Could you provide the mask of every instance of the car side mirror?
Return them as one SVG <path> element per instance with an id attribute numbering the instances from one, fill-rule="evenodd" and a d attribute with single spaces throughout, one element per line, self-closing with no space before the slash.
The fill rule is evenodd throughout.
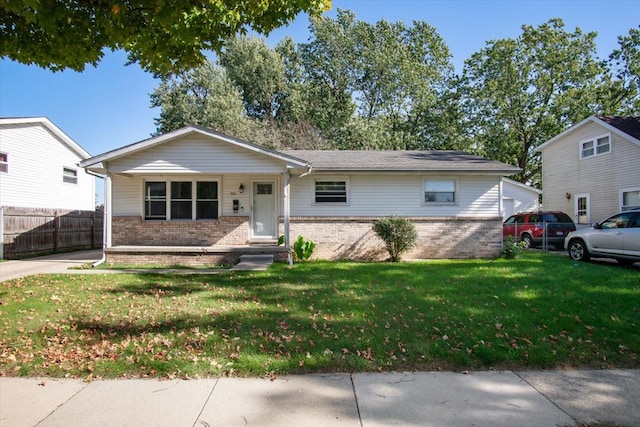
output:
<path id="1" fill-rule="evenodd" d="M 601 226 L 601 224 L 597 223 L 593 223 L 592 227 L 595 229 L 599 229 L 603 228 Z"/>

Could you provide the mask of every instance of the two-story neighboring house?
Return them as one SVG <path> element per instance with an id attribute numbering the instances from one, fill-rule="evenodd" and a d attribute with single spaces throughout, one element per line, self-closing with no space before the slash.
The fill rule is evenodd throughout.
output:
<path id="1" fill-rule="evenodd" d="M 535 150 L 542 154 L 542 174 L 543 204 L 546 210 L 555 210 L 567 212 L 577 224 L 590 224 L 604 219 L 620 211 L 640 207 L 640 117 L 591 116 L 541 145 Z"/>
<path id="2" fill-rule="evenodd" d="M 27 118 L 0 118 L 0 206 L 7 206 L 31 208 L 48 208 L 72 210 L 95 210 L 95 177 L 79 166 L 79 162 L 90 157 L 88 153 L 48 119 L 44 117 L 31 117 Z"/>

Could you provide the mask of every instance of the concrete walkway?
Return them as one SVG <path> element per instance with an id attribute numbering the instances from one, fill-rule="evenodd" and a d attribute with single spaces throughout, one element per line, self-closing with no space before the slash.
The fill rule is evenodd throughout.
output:
<path id="1" fill-rule="evenodd" d="M 160 274 L 164 273 L 181 274 L 216 274 L 233 270 L 244 270 L 255 271 L 266 270 L 273 261 L 273 255 L 250 255 L 241 257 L 241 262 L 230 269 L 203 269 L 199 268 L 189 269 L 116 269 L 112 270 L 100 269 L 78 269 L 82 266 L 95 263 L 102 258 L 102 250 L 91 250 L 52 255 L 25 259 L 0 262 L 0 282 L 30 275 L 51 273 L 60 274 L 96 274 L 119 273 L 153 273 Z"/>
<path id="2" fill-rule="evenodd" d="M 67 270 L 70 268 L 77 268 L 87 264 L 94 263 L 102 258 L 102 249 L 98 250 L 81 251 L 17 260 L 12 260 L 0 262 L 0 282 L 35 274 L 50 273 L 65 273 L 69 271 L 77 273 L 81 273 L 90 270 Z"/>
<path id="3" fill-rule="evenodd" d="M 105 380 L 88 383 L 71 379 L 0 378 L 0 426 L 14 427 L 173 426 L 347 426 L 362 427 L 387 426 L 578 426 L 602 423 L 609 425 L 640 426 L 640 370 L 599 370 L 583 371 L 472 372 L 468 374 L 446 372 L 306 375 L 269 379 L 226 378 L 194 380 Z"/>

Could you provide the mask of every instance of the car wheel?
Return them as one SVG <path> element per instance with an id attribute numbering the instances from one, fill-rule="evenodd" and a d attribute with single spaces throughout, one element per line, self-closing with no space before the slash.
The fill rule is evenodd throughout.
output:
<path id="1" fill-rule="evenodd" d="M 523 236 L 522 234 L 521 240 L 523 243 L 523 247 L 526 248 L 533 248 L 534 244 L 533 239 L 529 234 L 524 234 Z"/>
<path id="2" fill-rule="evenodd" d="M 578 261 L 585 261 L 589 260 L 590 256 L 586 247 L 582 240 L 574 240 L 569 243 L 568 250 L 569 255 L 573 260 Z"/>

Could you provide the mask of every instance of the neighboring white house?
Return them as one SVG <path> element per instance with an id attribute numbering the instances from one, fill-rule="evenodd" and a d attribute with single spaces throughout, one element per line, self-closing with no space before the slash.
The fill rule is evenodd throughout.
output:
<path id="1" fill-rule="evenodd" d="M 418 246 L 406 257 L 427 258 L 493 257 L 499 254 L 502 243 L 501 178 L 519 171 L 516 167 L 459 152 L 446 151 L 274 151 L 197 126 L 190 126 L 108 152 L 81 162 L 81 167 L 106 175 L 107 257 L 114 261 L 121 252 L 160 256 L 161 251 L 174 262 L 181 253 L 204 254 L 213 252 L 214 248 L 274 244 L 281 235 L 285 235 L 287 247 L 299 235 L 317 242 L 315 256 L 321 258 L 379 259 L 386 257 L 383 244 L 372 231 L 372 223 L 381 217 L 394 216 L 406 217 L 416 224 L 419 235 Z"/>
<path id="2" fill-rule="evenodd" d="M 0 118 L 0 207 L 5 206 L 33 208 L 47 208 L 71 210 L 95 210 L 95 177 L 79 166 L 79 162 L 90 157 L 88 153 L 48 119 L 44 117 L 32 117 L 28 118 Z"/>
<path id="3" fill-rule="evenodd" d="M 640 207 L 640 117 L 591 116 L 541 145 L 535 151 L 542 153 L 542 173 L 543 205 L 545 209 L 567 212 L 578 224 L 589 224 L 603 220 L 619 211 Z"/>
<path id="4" fill-rule="evenodd" d="M 507 178 L 503 178 L 502 183 L 502 215 L 505 220 L 512 215 L 519 212 L 535 211 L 540 209 L 540 196 L 543 192 L 536 188 Z"/>

